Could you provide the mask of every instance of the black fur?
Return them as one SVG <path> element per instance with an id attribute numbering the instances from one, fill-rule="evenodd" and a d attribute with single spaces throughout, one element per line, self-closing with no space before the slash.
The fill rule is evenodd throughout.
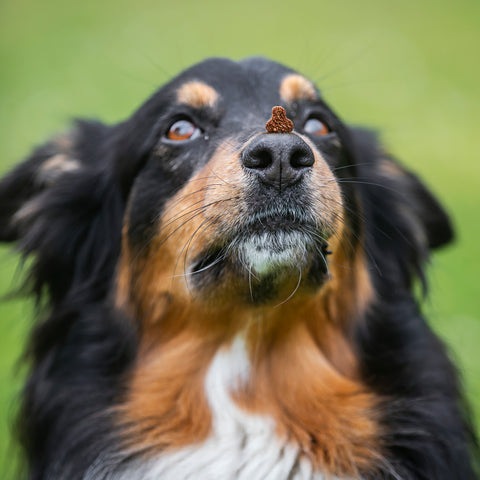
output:
<path id="1" fill-rule="evenodd" d="M 128 220 L 130 240 L 140 249 L 151 233 L 152 222 L 170 198 L 202 163 L 207 162 L 221 137 L 237 133 L 241 115 L 256 113 L 261 128 L 270 107 L 277 104 L 278 81 L 289 69 L 263 59 L 252 59 L 238 63 L 215 59 L 193 67 L 152 96 L 129 120 L 110 127 L 97 122 L 78 121 L 67 137 L 68 148 L 54 140 L 41 147 L 0 182 L 0 240 L 16 243 L 24 254 L 33 258 L 27 283 L 43 305 L 28 348 L 30 375 L 25 389 L 20 417 L 20 436 L 27 460 L 29 480 L 81 479 L 99 455 L 115 459 L 116 437 L 109 411 L 123 397 L 123 380 L 136 356 L 137 333 L 126 312 L 117 311 L 111 299 L 115 269 L 119 257 L 122 225 Z M 322 140 L 316 143 L 338 176 L 348 208 L 350 229 L 363 235 L 377 300 L 355 333 L 365 381 L 373 391 L 386 398 L 381 415 L 390 467 L 369 476 L 367 480 L 467 480 L 476 478 L 473 458 L 477 458 L 476 441 L 463 400 L 457 375 L 441 343 L 426 325 L 412 292 L 416 277 L 425 283 L 424 267 L 431 249 L 448 243 L 454 235 L 447 215 L 423 184 L 394 160 L 381 155 L 374 133 L 347 127 L 321 102 L 325 120 L 341 141 L 341 148 Z M 218 111 L 205 111 L 196 121 L 209 128 L 210 142 L 197 143 L 196 158 L 181 162 L 186 152 L 177 146 L 158 153 L 158 139 L 175 116 L 174 90 L 183 80 L 196 77 L 229 93 Z M 44 162 L 60 153 L 77 160 L 79 167 L 62 173 L 52 181 L 44 181 L 39 173 Z M 226 117 L 233 105 L 240 111 L 236 118 Z M 305 105 L 288 115 L 301 117 Z M 352 243 L 360 241 L 360 235 L 352 235 Z M 257 99 L 251 92 L 256 90 L 263 92 Z M 181 115 L 200 115 L 183 110 Z M 232 78 L 241 79 L 229 88 Z"/>

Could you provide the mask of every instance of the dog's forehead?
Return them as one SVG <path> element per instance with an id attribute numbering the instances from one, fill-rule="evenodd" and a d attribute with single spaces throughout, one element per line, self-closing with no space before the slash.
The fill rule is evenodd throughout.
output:
<path id="1" fill-rule="evenodd" d="M 225 106 L 261 107 L 270 108 L 274 105 L 291 103 L 297 100 L 309 99 L 314 100 L 318 95 L 314 85 L 305 77 L 291 69 L 273 61 L 258 57 L 254 57 L 236 62 L 226 59 L 216 58 L 206 60 L 187 69 L 171 82 L 170 87 L 175 89 L 178 102 L 188 104 L 194 107 L 213 106 L 220 100 Z"/>

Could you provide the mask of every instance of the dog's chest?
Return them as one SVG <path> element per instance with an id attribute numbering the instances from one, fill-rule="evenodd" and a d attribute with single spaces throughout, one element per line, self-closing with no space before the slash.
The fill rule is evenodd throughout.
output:
<path id="1" fill-rule="evenodd" d="M 273 419 L 267 416 L 254 415 L 241 410 L 232 399 L 232 393 L 239 383 L 248 378 L 250 366 L 242 339 L 237 338 L 230 348 L 219 351 L 213 360 L 206 377 L 205 384 L 206 395 L 212 412 L 212 433 L 202 444 L 189 446 L 148 461 L 132 464 L 122 474 L 115 476 L 115 480 L 176 480 L 180 479 L 221 480 L 258 480 L 262 479 L 281 480 L 323 480 L 327 478 L 323 473 L 314 471 L 310 462 L 303 456 L 299 447 L 278 437 Z M 328 475 L 328 480 L 348 480 L 334 477 Z"/>

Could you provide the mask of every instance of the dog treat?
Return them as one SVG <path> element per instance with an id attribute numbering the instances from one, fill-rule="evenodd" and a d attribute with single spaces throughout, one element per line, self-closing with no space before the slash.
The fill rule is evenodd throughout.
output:
<path id="1" fill-rule="evenodd" d="M 272 109 L 272 116 L 270 120 L 266 124 L 266 129 L 268 133 L 291 133 L 293 129 L 293 122 L 287 118 L 285 109 L 281 106 L 274 106 Z"/>

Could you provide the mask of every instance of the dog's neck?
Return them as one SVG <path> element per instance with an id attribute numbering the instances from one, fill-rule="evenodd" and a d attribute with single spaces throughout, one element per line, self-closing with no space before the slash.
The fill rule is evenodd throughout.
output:
<path id="1" fill-rule="evenodd" d="M 242 306 L 237 304 L 215 308 L 210 305 L 198 302 L 193 298 L 188 302 L 183 299 L 179 302 L 165 294 L 162 314 L 154 321 L 149 317 L 148 323 L 141 326 L 141 348 L 140 357 L 147 358 L 152 356 L 187 337 L 201 349 L 214 353 L 220 349 L 229 347 L 237 338 L 241 338 L 253 370 L 277 352 L 284 352 L 294 345 L 299 344 L 299 335 L 304 343 L 308 337 L 316 349 L 334 369 L 347 378 L 356 378 L 357 374 L 352 345 L 350 341 L 351 333 L 349 324 L 339 321 L 339 305 L 334 305 L 324 293 L 309 297 L 301 296 L 281 305 L 271 306 Z M 335 320 L 329 317 L 332 309 L 336 316 Z"/>
<path id="2" fill-rule="evenodd" d="M 165 302 L 163 314 L 156 322 L 142 328 L 141 350 L 130 382 L 128 399 L 120 409 L 120 418 L 129 425 L 127 445 L 132 448 L 154 452 L 172 451 L 204 442 L 212 435 L 222 431 L 221 420 L 227 418 L 222 414 L 219 418 L 217 393 L 229 398 L 236 411 L 246 415 L 258 415 L 270 419 L 276 436 L 283 442 L 294 444 L 317 467 L 325 471 L 352 474 L 354 467 L 371 462 L 368 451 L 375 451 L 377 428 L 370 414 L 376 402 L 360 382 L 355 354 L 347 326 L 336 323 L 328 316 L 328 295 L 319 294 L 308 299 L 293 300 L 275 308 L 246 308 L 214 309 L 191 302 L 177 302 L 170 296 Z"/>

